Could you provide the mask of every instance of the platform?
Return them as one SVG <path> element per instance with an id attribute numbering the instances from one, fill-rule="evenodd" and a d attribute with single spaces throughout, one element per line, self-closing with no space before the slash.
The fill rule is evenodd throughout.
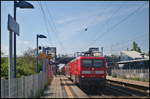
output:
<path id="1" fill-rule="evenodd" d="M 71 81 L 66 77 L 62 75 L 57 75 L 59 76 L 54 76 L 53 81 L 52 79 L 51 85 L 48 86 L 48 87 L 44 92 L 43 96 L 39 97 L 42 98 L 88 98 L 88 96 L 79 88 Z"/>
<path id="2" fill-rule="evenodd" d="M 52 81 L 51 83 L 52 84 L 48 86 L 48 87 L 44 92 L 43 96 L 40 97 L 42 98 L 67 98 L 67 96 L 65 90 L 59 85 L 61 85 L 60 78 L 59 76 L 55 76 Z"/>
<path id="3" fill-rule="evenodd" d="M 115 78 L 111 76 L 106 76 L 106 79 L 111 80 L 122 82 L 128 83 L 141 86 L 148 87 L 149 87 L 149 82 L 145 82 L 132 80 L 124 79 L 119 78 Z"/>

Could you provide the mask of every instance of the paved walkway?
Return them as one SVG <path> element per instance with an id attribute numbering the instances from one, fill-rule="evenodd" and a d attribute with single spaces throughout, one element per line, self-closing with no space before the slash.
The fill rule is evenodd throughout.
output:
<path id="1" fill-rule="evenodd" d="M 61 86 L 59 85 L 61 85 L 60 76 L 55 76 L 52 81 L 51 84 L 52 85 L 49 85 L 47 89 L 44 91 L 44 95 L 40 97 L 43 98 L 67 98 L 66 92 L 65 91 L 63 87 Z"/>
<path id="2" fill-rule="evenodd" d="M 44 91 L 43 97 L 42 95 L 41 98 L 88 98 L 88 96 L 79 88 L 71 81 L 63 75 L 57 75 L 59 76 L 54 76 L 53 81 L 52 79 L 51 85 L 47 86 L 49 87 Z"/>

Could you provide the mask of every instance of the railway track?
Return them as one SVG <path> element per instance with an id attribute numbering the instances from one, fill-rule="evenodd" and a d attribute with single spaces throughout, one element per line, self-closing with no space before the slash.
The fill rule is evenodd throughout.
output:
<path id="1" fill-rule="evenodd" d="M 149 98 L 149 94 L 148 93 L 147 94 L 145 90 L 137 89 L 140 87 L 136 88 L 134 84 L 134 87 L 130 85 L 130 87 L 126 85 L 120 84 L 122 83 L 118 83 L 116 84 L 115 82 L 107 81 L 106 88 L 104 90 L 97 92 L 96 96 L 95 94 L 89 95 L 90 98 Z M 144 87 L 143 89 L 145 89 Z"/>
<path id="2" fill-rule="evenodd" d="M 109 81 L 108 80 L 106 86 L 104 90 L 95 90 L 91 88 L 89 89 L 91 90 L 81 88 L 78 86 L 74 84 L 73 83 L 73 82 L 65 77 L 61 77 L 60 79 L 61 79 L 62 86 L 65 90 L 67 94 L 68 98 L 84 98 L 82 97 L 91 98 L 149 98 L 149 95 L 143 91 L 137 89 L 139 88 L 131 88 L 131 85 L 130 87 L 126 85 L 124 85 L 117 83 Z"/>
<path id="3" fill-rule="evenodd" d="M 123 90 L 123 92 L 129 94 L 129 95 L 142 96 L 149 96 L 149 87 L 146 87 L 132 84 L 120 82 L 119 81 L 115 81 L 107 80 L 107 84 L 110 88 L 111 86 L 121 90 Z"/>
<path id="4" fill-rule="evenodd" d="M 135 95 L 128 91 L 127 93 L 125 90 L 124 90 L 113 87 L 115 86 L 111 87 L 113 86 L 110 87 L 106 85 L 106 87 L 103 91 L 95 92 L 94 94 L 90 94 L 88 93 L 89 98 L 142 98 L 142 99 L 144 98 L 148 98 L 148 96 L 145 96 Z"/>

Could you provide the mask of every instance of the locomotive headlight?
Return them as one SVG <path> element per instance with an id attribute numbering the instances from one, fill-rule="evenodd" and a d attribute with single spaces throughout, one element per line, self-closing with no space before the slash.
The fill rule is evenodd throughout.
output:
<path id="1" fill-rule="evenodd" d="M 92 72 L 90 71 L 82 71 L 82 74 L 90 74 Z"/>
<path id="2" fill-rule="evenodd" d="M 84 75 L 82 75 L 81 78 L 84 78 Z"/>

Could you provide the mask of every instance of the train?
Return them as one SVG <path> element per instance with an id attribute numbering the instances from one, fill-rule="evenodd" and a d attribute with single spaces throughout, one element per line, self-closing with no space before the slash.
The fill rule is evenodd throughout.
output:
<path id="1" fill-rule="evenodd" d="M 106 74 L 107 66 L 106 66 L 107 64 L 106 59 L 103 57 L 87 56 L 80 56 L 76 58 L 66 64 L 63 68 L 64 75 L 70 78 L 74 83 L 79 85 L 80 87 L 85 88 L 94 87 L 99 88 L 103 88 L 103 90 L 106 84 L 106 76 L 107 72 Z"/>

